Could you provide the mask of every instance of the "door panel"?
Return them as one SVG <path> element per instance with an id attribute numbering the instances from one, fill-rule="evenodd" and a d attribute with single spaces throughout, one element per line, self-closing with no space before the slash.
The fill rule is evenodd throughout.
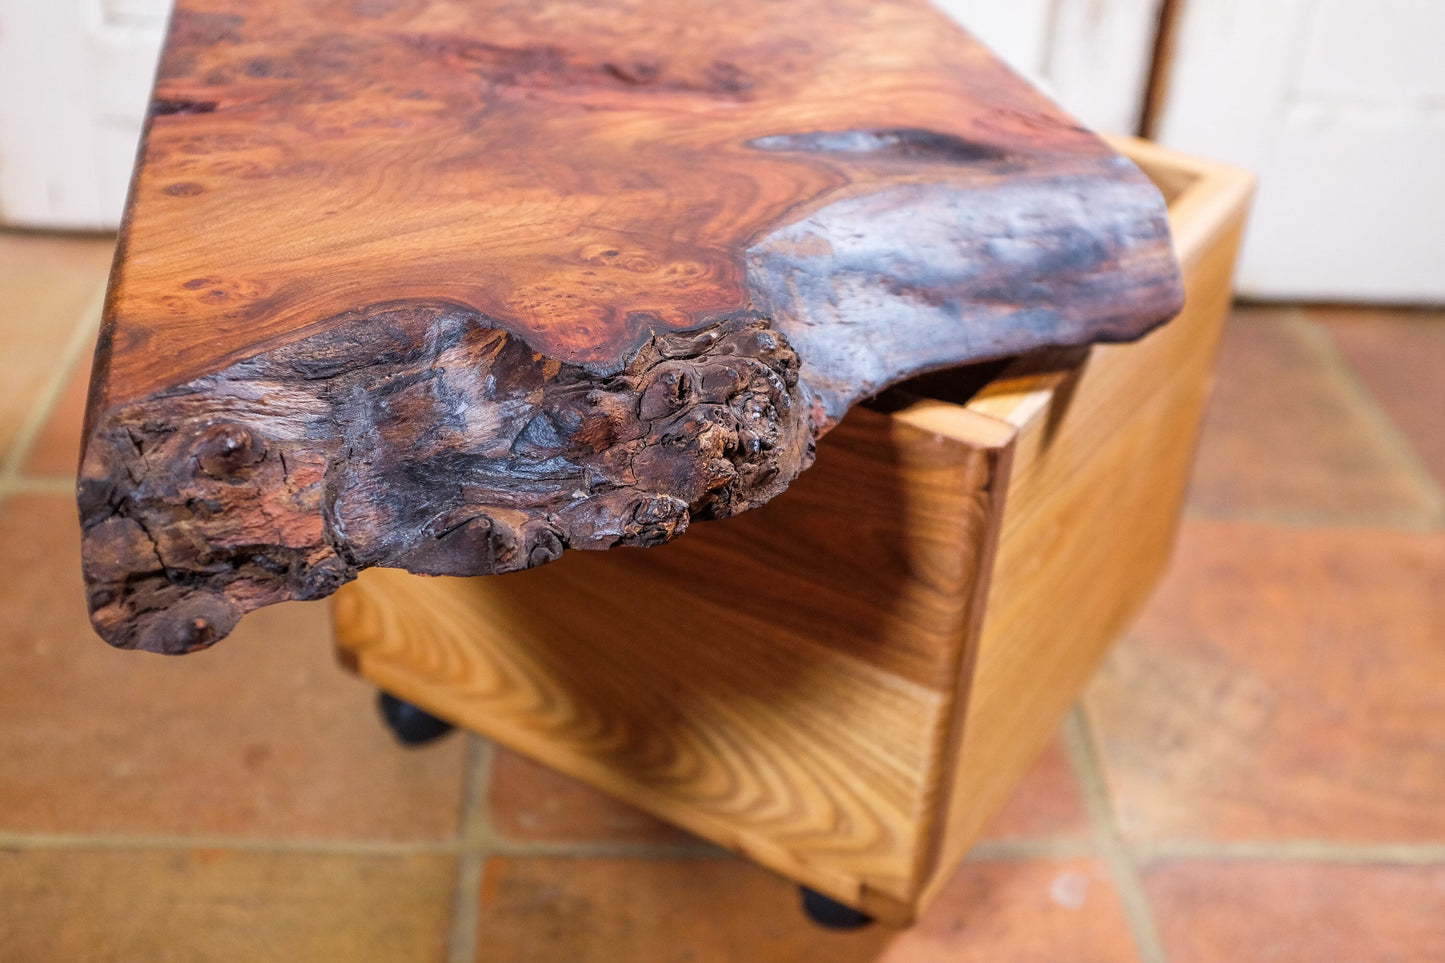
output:
<path id="1" fill-rule="evenodd" d="M 168 0 L 0 0 L 0 222 L 37 227 L 89 229 L 113 228 L 119 220 L 169 5 Z"/>
<path id="2" fill-rule="evenodd" d="M 1246 242 L 1239 282 L 1241 294 L 1263 298 L 1424 302 L 1445 301 L 1445 275 L 1438 266 L 1445 239 L 1445 153 L 1445 60 L 1437 52 L 1445 31 L 1445 5 L 1435 0 L 1276 0 L 1191 0 L 1183 5 L 1156 135 L 1165 145 L 1249 168 L 1260 176 L 1259 191 Z"/>

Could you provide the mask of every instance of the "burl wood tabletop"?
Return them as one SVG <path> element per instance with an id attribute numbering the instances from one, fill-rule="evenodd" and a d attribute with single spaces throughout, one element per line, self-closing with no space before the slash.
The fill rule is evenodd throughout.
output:
<path id="1" fill-rule="evenodd" d="M 499 573 L 553 560 L 565 549 L 658 544 L 695 520 L 730 516 L 778 495 L 812 460 L 814 442 L 858 400 L 917 372 L 1055 345 L 1135 338 L 1177 311 L 1181 295 L 1161 197 L 1140 173 L 921 0 L 632 0 L 605 4 L 573 0 L 180 0 L 165 49 L 97 348 L 80 479 L 86 574 L 95 628 L 113 644 L 177 653 L 213 644 L 247 611 L 277 601 L 323 597 L 369 565 L 441 574 Z"/>

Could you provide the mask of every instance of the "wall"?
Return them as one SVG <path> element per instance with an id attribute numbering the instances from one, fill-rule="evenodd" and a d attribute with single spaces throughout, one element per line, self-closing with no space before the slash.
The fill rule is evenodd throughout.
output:
<path id="1" fill-rule="evenodd" d="M 1162 0 L 935 0 L 936 5 L 973 32 L 1015 67 L 1053 95 L 1060 103 L 1091 127 L 1107 133 L 1131 134 L 1137 131 L 1144 100 Z"/>
<path id="2" fill-rule="evenodd" d="M 1184 0 L 1155 136 L 1165 145 L 1246 167 L 1260 175 L 1259 194 L 1241 265 L 1240 290 L 1246 295 L 1271 299 L 1445 302 L 1445 162 L 1445 1 L 1426 0 Z"/>
<path id="3" fill-rule="evenodd" d="M 109 228 L 119 222 L 169 0 L 0 0 L 0 222 L 33 226 L 86 229 Z"/>

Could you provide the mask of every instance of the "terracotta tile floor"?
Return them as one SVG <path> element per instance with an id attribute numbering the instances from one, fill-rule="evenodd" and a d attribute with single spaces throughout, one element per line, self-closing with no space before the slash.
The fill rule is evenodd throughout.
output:
<path id="1" fill-rule="evenodd" d="M 1442 961 L 1445 949 L 1445 313 L 1242 307 L 1231 322 L 1176 562 L 1154 601 L 1115 651 L 1077 711 L 924 919 L 906 932 L 878 926 L 845 935 L 817 929 L 800 915 L 792 885 L 510 753 L 458 735 L 416 752 L 396 747 L 376 718 L 370 689 L 333 665 L 323 605 L 291 605 L 258 613 L 218 649 L 177 660 L 111 651 L 89 632 L 82 605 L 71 489 L 88 355 L 110 241 L 0 235 L 0 561 L 0 961 L 141 960 L 424 961 L 1023 961 Z"/>

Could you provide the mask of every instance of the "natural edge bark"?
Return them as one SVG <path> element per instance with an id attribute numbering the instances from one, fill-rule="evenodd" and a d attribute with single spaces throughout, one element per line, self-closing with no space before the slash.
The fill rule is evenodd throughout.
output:
<path id="1" fill-rule="evenodd" d="M 748 311 L 717 320 L 697 332 L 656 336 L 618 373 L 606 376 L 548 359 L 477 314 L 453 305 L 381 306 L 319 334 L 106 415 L 92 430 L 79 481 L 84 568 L 94 626 L 112 645 L 175 654 L 207 647 L 229 632 L 243 613 L 278 601 L 326 597 L 366 566 L 392 566 L 427 574 L 505 573 L 554 560 L 565 549 L 659 544 L 681 533 L 694 518 L 724 518 L 771 499 L 812 461 L 816 428 L 795 353 L 762 317 Z"/>

